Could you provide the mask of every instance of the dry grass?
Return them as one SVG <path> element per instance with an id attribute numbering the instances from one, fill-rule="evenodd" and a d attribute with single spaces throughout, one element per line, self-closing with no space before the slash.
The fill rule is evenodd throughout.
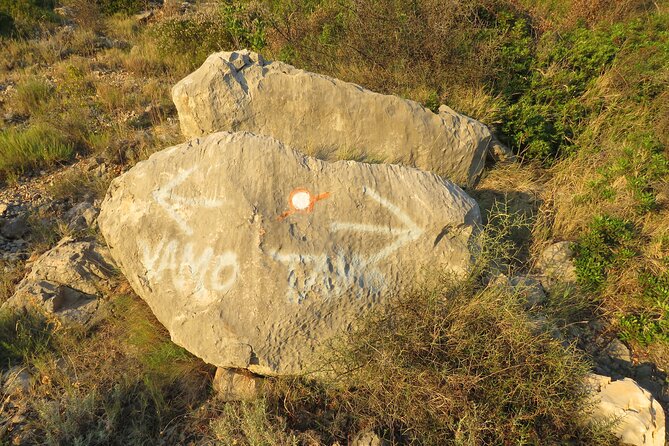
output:
<path id="1" fill-rule="evenodd" d="M 146 306 L 134 297 L 117 297 L 107 307 L 108 317 L 87 334 L 75 329 L 60 329 L 48 336 L 56 342 L 50 348 L 23 359 L 39 384 L 26 396 L 32 415 L 27 432 L 34 432 L 31 440 L 47 445 L 72 444 L 146 444 L 160 438 L 168 444 L 175 444 L 198 435 L 184 424 L 189 409 L 203 400 L 207 396 L 211 369 L 170 342 L 165 331 L 155 320 Z"/>

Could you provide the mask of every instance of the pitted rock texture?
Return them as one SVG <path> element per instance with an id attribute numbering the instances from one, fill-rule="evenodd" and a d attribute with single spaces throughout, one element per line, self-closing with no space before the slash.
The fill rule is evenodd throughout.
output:
<path id="1" fill-rule="evenodd" d="M 88 240 L 77 241 L 70 238 L 65 238 L 35 261 L 29 274 L 19 283 L 14 294 L 2 307 L 24 308 L 34 306 L 53 314 L 65 321 L 83 323 L 87 323 L 98 308 L 101 292 L 114 274 L 114 266 L 107 248 L 99 245 L 94 241 Z"/>
<path id="2" fill-rule="evenodd" d="M 624 444 L 639 446 L 665 446 L 665 415 L 662 407 L 649 392 L 641 387 L 633 380 L 629 378 L 613 381 L 609 377 L 592 374 L 590 380 L 597 402 L 593 416 L 594 420 L 605 422 L 615 422 L 613 430 Z"/>
<path id="3" fill-rule="evenodd" d="M 343 159 L 371 160 L 412 166 L 437 173 L 461 185 L 473 186 L 480 177 L 493 135 L 486 126 L 445 106 L 436 115 L 416 102 L 389 95 L 378 94 L 351 83 L 298 69 L 278 61 L 268 62 L 255 52 L 243 51 L 224 52 L 212 54 L 201 67 L 174 86 L 172 96 L 178 112 L 182 131 L 186 137 L 196 137 L 219 131 L 244 131 L 271 136 L 304 153 L 328 160 Z"/>
<path id="4" fill-rule="evenodd" d="M 464 275 L 472 261 L 472 246 L 480 219 L 479 205 L 458 187 L 437 175 L 397 165 L 373 165 L 349 161 L 329 163 L 305 156 L 270 137 L 241 133 L 218 133 L 158 152 L 113 181 L 103 204 L 97 223 L 123 273 L 171 334 L 173 340 L 207 362 L 220 367 L 245 368 L 262 375 L 293 374 L 308 370 L 316 350 L 326 339 L 349 328 L 370 307 L 416 283 L 422 276 L 437 268 Z"/>

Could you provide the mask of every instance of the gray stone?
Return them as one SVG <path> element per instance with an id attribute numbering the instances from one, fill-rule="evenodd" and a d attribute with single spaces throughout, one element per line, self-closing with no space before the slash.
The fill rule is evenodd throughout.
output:
<path id="1" fill-rule="evenodd" d="M 145 24 L 151 20 L 154 16 L 154 12 L 153 10 L 150 10 L 134 15 L 133 18 L 136 21 L 140 23 Z"/>
<path id="2" fill-rule="evenodd" d="M 511 285 L 517 293 L 522 296 L 526 306 L 528 309 L 545 303 L 546 295 L 542 286 L 541 282 L 534 277 L 527 275 L 521 275 L 517 276 L 514 276 L 509 279 Z"/>
<path id="3" fill-rule="evenodd" d="M 632 361 L 631 354 L 629 348 L 623 343 L 618 339 L 613 339 L 604 350 L 604 352 L 607 356 L 613 360 L 623 362 L 631 365 Z"/>
<path id="4" fill-rule="evenodd" d="M 219 131 L 246 131 L 273 137 L 304 153 L 328 160 L 343 159 L 358 159 L 407 165 L 434 172 L 462 185 L 474 186 L 482 172 L 492 135 L 486 126 L 445 106 L 436 114 L 415 102 L 394 96 L 378 94 L 351 83 L 298 69 L 278 61 L 268 62 L 255 52 L 243 51 L 217 53 L 209 56 L 202 66 L 174 86 L 172 96 L 178 112 L 182 131 L 186 137 L 196 137 Z"/>
<path id="5" fill-rule="evenodd" d="M 489 147 L 488 155 L 494 162 L 501 163 L 509 163 L 516 162 L 517 158 L 513 151 L 503 144 L 493 135 Z"/>
<path id="6" fill-rule="evenodd" d="M 379 436 L 372 431 L 363 431 L 356 435 L 351 442 L 351 446 L 382 446 L 386 445 Z"/>
<path id="7" fill-rule="evenodd" d="M 635 378 L 639 380 L 644 380 L 650 378 L 654 373 L 654 366 L 649 363 L 645 363 L 640 365 L 635 368 Z"/>
<path id="8" fill-rule="evenodd" d="M 81 230 L 92 226 L 99 212 L 91 203 L 85 201 L 74 206 L 66 213 L 65 217 L 68 221 L 68 227 L 73 230 Z"/>
<path id="9" fill-rule="evenodd" d="M 31 381 L 31 375 L 25 366 L 14 366 L 4 373 L 3 380 L 3 392 L 7 395 L 13 395 L 19 393 L 25 393 L 30 389 Z"/>
<path id="10" fill-rule="evenodd" d="M 65 238 L 55 247 L 45 253 L 33 263 L 31 272 L 19 283 L 14 294 L 2 307 L 17 308 L 35 307 L 54 314 L 65 321 L 83 323 L 87 323 L 98 308 L 98 300 L 107 282 L 113 275 L 114 267 L 107 249 L 98 245 L 93 241 L 76 241 L 70 238 Z"/>
<path id="11" fill-rule="evenodd" d="M 537 268 L 547 280 L 544 285 L 551 285 L 557 283 L 575 283 L 577 278 L 575 267 L 573 261 L 573 256 L 572 243 L 567 241 L 561 241 L 553 244 L 546 248 L 541 254 L 536 266 Z"/>
<path id="12" fill-rule="evenodd" d="M 472 245 L 481 218 L 477 203 L 454 184 L 430 173 L 395 165 L 373 165 L 349 161 L 330 163 L 307 157 L 273 139 L 241 132 L 215 134 L 158 152 L 112 181 L 98 219 L 99 227 L 126 278 L 170 332 L 172 340 L 213 365 L 226 368 L 245 368 L 262 375 L 303 373 L 312 363 L 315 352 L 331 336 L 343 333 L 371 308 L 407 288 L 435 269 L 466 275 L 472 260 Z"/>
<path id="13" fill-rule="evenodd" d="M 623 443 L 638 446 L 665 446 L 665 418 L 663 408 L 656 399 L 647 391 L 638 385 L 634 380 L 628 378 L 612 381 L 609 377 L 592 374 L 590 378 L 590 388 L 596 403 L 592 417 L 592 421 L 600 423 L 614 423 L 613 431 L 620 438 Z"/>
<path id="14" fill-rule="evenodd" d="M 258 394 L 261 381 L 261 378 L 246 370 L 229 369 L 221 368 L 217 368 L 212 385 L 213 388 L 219 398 L 223 401 L 247 401 L 255 399 Z"/>
<path id="15" fill-rule="evenodd" d="M 4 237 L 11 239 L 16 239 L 20 238 L 27 233 L 28 229 L 28 225 L 26 216 L 19 216 L 8 220 L 4 223 L 0 232 Z"/>

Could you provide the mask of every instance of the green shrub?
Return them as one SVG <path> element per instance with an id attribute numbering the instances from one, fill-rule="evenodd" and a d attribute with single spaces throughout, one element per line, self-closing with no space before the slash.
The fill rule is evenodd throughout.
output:
<path id="1" fill-rule="evenodd" d="M 150 4 L 150 0 L 95 0 L 101 12 L 108 15 L 119 14 L 135 14 L 147 9 L 149 9 Z"/>
<path id="2" fill-rule="evenodd" d="M 605 283 L 609 269 L 636 254 L 628 247 L 633 238 L 634 232 L 631 223 L 615 217 L 607 216 L 598 216 L 593 219 L 588 232 L 579 239 L 575 247 L 575 264 L 578 280 L 586 289 L 596 290 Z"/>
<path id="3" fill-rule="evenodd" d="M 641 273 L 638 280 L 641 291 L 639 299 L 644 306 L 642 311 L 631 314 L 623 314 L 620 319 L 620 336 L 623 340 L 634 341 L 645 346 L 657 341 L 669 342 L 669 273 L 655 274 L 651 272 Z"/>
<path id="4" fill-rule="evenodd" d="M 11 129 L 0 132 L 0 174 L 5 175 L 19 174 L 27 170 L 48 166 L 57 162 L 68 160 L 74 153 L 74 147 L 67 137 L 58 130 L 45 124 L 30 125 L 26 130 Z"/>
<path id="5" fill-rule="evenodd" d="M 199 13 L 190 15 L 171 17 L 154 25 L 150 33 L 154 38 L 160 54 L 172 64 L 182 64 L 186 70 L 191 70 L 199 66 L 211 53 L 225 49 L 229 50 L 233 49 L 233 36 L 226 26 L 226 20 L 217 13 Z"/>
<path id="6" fill-rule="evenodd" d="M 592 107 L 585 104 L 581 97 L 597 78 L 612 63 L 619 47 L 615 42 L 616 31 L 602 32 L 579 28 L 568 33 L 556 34 L 547 33 L 542 37 L 534 55 L 524 48 L 530 43 L 528 30 L 502 47 L 504 54 L 509 53 L 518 56 L 502 60 L 507 63 L 511 62 L 511 79 L 523 79 L 502 83 L 502 93 L 509 99 L 501 130 L 510 146 L 530 159 L 537 159 L 547 164 L 573 151 L 576 139 L 582 130 L 584 120 L 594 111 Z"/>
<path id="7" fill-rule="evenodd" d="M 222 5 L 221 10 L 222 18 L 224 19 L 225 27 L 229 33 L 231 38 L 234 43 L 235 48 L 247 48 L 256 51 L 262 50 L 266 46 L 265 25 L 262 15 L 248 9 L 242 4 L 235 3 Z"/>
<path id="8" fill-rule="evenodd" d="M 55 4 L 55 0 L 0 0 L 0 36 L 19 37 L 29 37 L 35 34 L 41 24 L 57 22 L 57 17 L 53 11 Z"/>

